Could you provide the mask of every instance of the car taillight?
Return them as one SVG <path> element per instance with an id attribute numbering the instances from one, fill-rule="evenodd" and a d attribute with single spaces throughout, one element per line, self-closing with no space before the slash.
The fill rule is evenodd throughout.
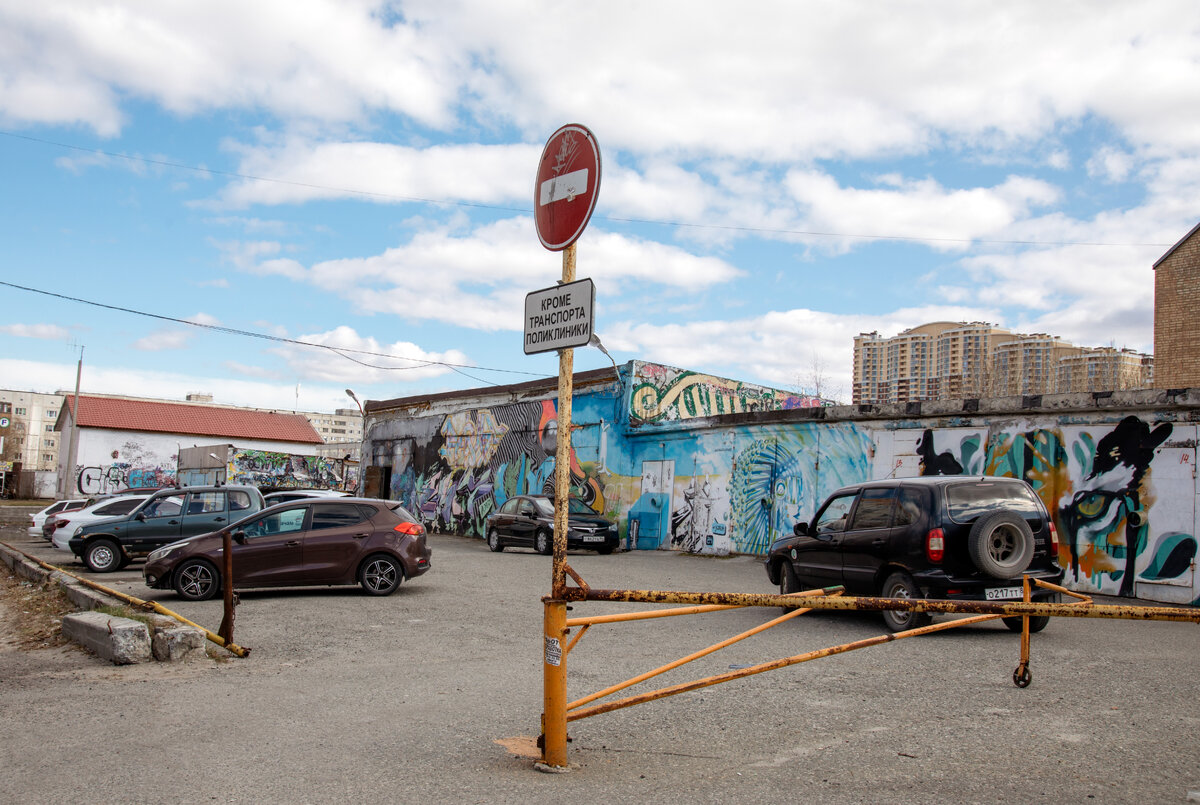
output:
<path id="1" fill-rule="evenodd" d="M 1052 551 L 1056 556 L 1059 549 L 1059 541 L 1056 527 L 1052 519 L 1049 522 L 1049 534 Z"/>
<path id="2" fill-rule="evenodd" d="M 424 533 L 424 528 L 420 524 L 411 522 L 402 522 L 394 527 L 394 531 L 406 534 L 412 536 L 419 536 Z"/>
<path id="3" fill-rule="evenodd" d="M 940 527 L 929 531 L 926 538 L 926 548 L 927 556 L 931 562 L 939 563 L 943 560 L 944 554 L 944 533 Z"/>

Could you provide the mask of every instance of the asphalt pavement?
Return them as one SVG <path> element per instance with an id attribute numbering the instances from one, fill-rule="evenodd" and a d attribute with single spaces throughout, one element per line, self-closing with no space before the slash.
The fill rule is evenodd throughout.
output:
<path id="1" fill-rule="evenodd" d="M 835 656 L 571 723 L 568 774 L 542 774 L 496 741 L 537 735 L 541 709 L 542 596 L 550 589 L 550 559 L 521 549 L 492 554 L 481 540 L 433 534 L 433 569 L 385 599 L 365 596 L 356 588 L 244 592 L 237 612 L 235 641 L 252 649 L 249 658 L 115 667 L 73 648 L 0 653 L 0 802 L 309 802 L 532 803 L 604 801 L 649 803 L 1200 802 L 1200 632 L 1195 624 L 1056 619 L 1032 640 L 1032 686 L 1013 686 L 1020 637 L 994 622 Z M 727 638 L 775 617 L 779 610 L 751 609 L 592 627 L 568 656 L 568 694 L 572 700 Z M 773 592 L 760 563 L 750 557 L 704 558 L 661 552 L 572 554 L 567 561 L 592 587 Z M 876 614 L 813 612 L 632 689 L 663 686 L 883 633 Z M 220 601 L 189 604 L 143 586 L 139 564 L 97 580 L 140 597 L 153 599 L 212 629 L 221 622 Z M 9 521 L 0 527 L 0 539 L 86 575 L 84 567 Z M 581 603 L 571 614 L 632 611 L 643 605 Z"/>

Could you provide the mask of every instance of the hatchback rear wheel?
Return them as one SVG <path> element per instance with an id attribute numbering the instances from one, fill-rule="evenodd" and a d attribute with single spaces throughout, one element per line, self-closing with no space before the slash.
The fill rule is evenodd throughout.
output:
<path id="1" fill-rule="evenodd" d="M 364 564 L 360 573 L 360 584 L 369 595 L 384 596 L 389 595 L 398 588 L 403 577 L 403 572 L 399 562 L 392 557 L 387 555 L 380 554 L 369 557 Z"/>

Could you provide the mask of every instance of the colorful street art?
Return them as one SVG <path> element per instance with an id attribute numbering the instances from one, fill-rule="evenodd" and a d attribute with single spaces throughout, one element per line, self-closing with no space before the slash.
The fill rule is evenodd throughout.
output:
<path id="1" fill-rule="evenodd" d="M 1178 585 L 1191 587 L 1197 548 L 1194 532 L 1195 514 L 1195 438 L 1173 447 L 1168 442 L 1176 428 L 1169 421 L 1153 425 L 1131 415 L 1114 426 L 1098 427 L 1071 426 L 994 434 L 990 447 L 989 474 L 1018 476 L 1030 482 L 1054 516 L 1061 536 L 1060 562 L 1067 570 L 1070 587 L 1121 596 L 1134 596 L 1136 583 L 1167 584 L 1178 578 Z M 1170 495 L 1163 495 L 1173 479 L 1183 481 Z"/>
<path id="2" fill-rule="evenodd" d="M 631 419 L 635 422 L 647 423 L 681 421 L 697 418 L 755 411 L 769 411 L 822 406 L 819 398 L 796 395 L 785 391 L 748 384 L 704 374 L 672 369 L 652 364 L 639 364 L 631 397 Z"/>
<path id="3" fill-rule="evenodd" d="M 76 488 L 81 495 L 111 494 L 129 489 L 159 488 L 174 485 L 176 476 L 174 469 L 169 470 L 162 467 L 136 467 L 127 462 L 115 462 L 107 465 L 82 467 L 76 472 Z"/>
<path id="4" fill-rule="evenodd" d="M 230 457 L 226 471 L 227 483 L 272 488 L 344 489 L 345 479 L 340 471 L 341 461 L 317 456 L 301 455 L 259 450 L 237 450 Z"/>
<path id="5" fill-rule="evenodd" d="M 1196 425 L 1129 416 L 1100 421 L 1049 415 L 1024 420 L 986 415 L 953 417 L 942 426 L 915 421 L 849 420 L 757 424 L 743 413 L 796 405 L 775 392 L 667 367 L 638 364 L 627 396 L 614 385 L 575 395 L 569 493 L 618 522 L 627 547 L 707 554 L 764 554 L 773 540 L 791 532 L 796 522 L 811 519 L 824 499 L 838 487 L 875 478 L 927 475 L 1004 475 L 1026 479 L 1054 516 L 1068 586 L 1085 591 L 1190 603 L 1196 599 Z M 376 466 L 387 467 L 387 496 L 405 503 L 432 530 L 483 537 L 487 516 L 514 494 L 553 494 L 557 419 L 554 400 L 532 400 L 377 422 L 370 434 Z M 687 419 L 742 411 L 734 425 L 706 419 L 702 427 L 689 427 Z M 673 428 L 645 428 L 649 422 L 676 422 Z"/>

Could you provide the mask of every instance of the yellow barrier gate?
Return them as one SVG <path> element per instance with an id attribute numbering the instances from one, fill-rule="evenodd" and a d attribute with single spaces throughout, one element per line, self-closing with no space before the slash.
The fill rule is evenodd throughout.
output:
<path id="1" fill-rule="evenodd" d="M 1002 603 L 844 596 L 841 586 L 786 595 L 706 592 L 619 590 L 592 590 L 565 561 L 565 530 L 554 535 L 554 591 L 544 599 L 544 706 L 540 746 L 542 767 L 551 770 L 567 770 L 566 748 L 568 722 L 793 665 L 885 643 L 1000 618 L 1023 617 L 1019 663 L 1013 674 L 1014 685 L 1024 688 L 1031 683 L 1029 617 L 1044 616 L 1170 621 L 1200 623 L 1200 609 L 1148 606 L 1096 605 L 1091 598 L 1035 579 L 1033 583 L 1077 599 L 1074 603 L 1031 602 L 1031 579 L 1024 578 L 1023 601 Z M 568 703 L 566 690 L 567 657 L 592 626 L 721 611 L 749 606 L 784 607 L 792 611 L 714 645 Z M 599 704 L 593 703 L 759 633 L 815 609 L 874 611 L 887 609 L 919 612 L 967 614 L 972 616 L 812 651 Z M 573 618 L 566 617 L 567 602 L 604 601 L 680 604 L 688 606 L 623 614 Z M 578 586 L 565 585 L 568 575 Z M 580 631 L 569 640 L 572 628 Z"/>

